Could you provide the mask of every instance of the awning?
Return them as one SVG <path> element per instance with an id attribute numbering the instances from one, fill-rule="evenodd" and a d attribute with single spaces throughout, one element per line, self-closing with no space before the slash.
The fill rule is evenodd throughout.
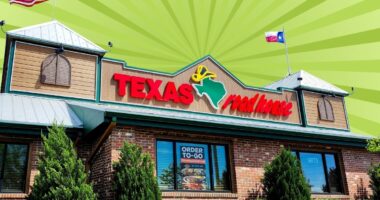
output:
<path id="1" fill-rule="evenodd" d="M 64 100 L 23 95 L 11 94 L 4 93 L 0 95 L 0 124 L 20 125 L 41 126 L 46 127 L 50 126 L 54 122 L 60 123 L 67 128 L 77 128 L 82 129 L 86 133 L 90 133 L 102 124 L 109 122 L 116 119 L 118 124 L 133 125 L 162 128 L 193 131 L 201 132 L 207 134 L 221 134 L 233 136 L 246 136 L 271 139 L 283 139 L 291 141 L 312 142 L 317 143 L 364 147 L 367 141 L 370 137 L 357 134 L 349 131 L 314 127 L 304 127 L 300 125 L 258 120 L 238 117 L 204 113 L 192 112 L 179 110 L 127 104 L 121 105 L 109 103 L 105 104 L 85 101 Z"/>
<path id="2" fill-rule="evenodd" d="M 65 101 L 61 100 L 22 95 L 4 93 L 0 93 L 0 124 L 19 125 L 27 125 L 47 127 L 52 125 L 52 123 L 57 122 L 58 124 L 62 124 L 65 128 L 83 128 L 83 123 L 79 118 L 67 104 Z"/>

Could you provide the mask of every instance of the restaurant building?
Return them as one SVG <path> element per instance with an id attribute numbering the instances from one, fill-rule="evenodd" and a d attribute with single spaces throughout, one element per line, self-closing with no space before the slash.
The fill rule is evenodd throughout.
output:
<path id="1" fill-rule="evenodd" d="M 53 21 L 7 32 L 2 83 L 0 98 L 0 199 L 24 199 L 31 190 L 37 170 L 38 156 L 42 151 L 41 136 L 54 121 L 62 124 L 73 141 L 79 156 L 85 162 L 91 182 L 100 199 L 114 199 L 112 188 L 113 171 L 111 164 L 119 159 L 119 150 L 125 140 L 140 145 L 144 151 L 150 154 L 156 166 L 156 174 L 164 199 L 253 199 L 262 196 L 261 180 L 264 172 L 264 166 L 272 160 L 282 148 L 289 148 L 301 163 L 304 175 L 311 186 L 313 198 L 354 199 L 371 194 L 367 172 L 372 162 L 380 162 L 380 156 L 367 152 L 365 148 L 367 137 L 351 132 L 344 99 L 349 93 L 304 71 L 297 72 L 265 87 L 255 87 L 246 85 L 210 56 L 206 56 L 173 73 L 166 73 L 128 66 L 125 61 L 104 57 L 106 51 L 57 21 Z"/>

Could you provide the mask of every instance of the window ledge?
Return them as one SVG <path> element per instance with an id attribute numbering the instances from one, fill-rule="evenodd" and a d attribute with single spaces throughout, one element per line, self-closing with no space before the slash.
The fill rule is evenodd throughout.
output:
<path id="1" fill-rule="evenodd" d="M 319 199 L 334 199 L 345 200 L 349 200 L 350 198 L 350 196 L 349 195 L 337 194 L 313 194 L 311 195 L 312 199 L 318 200 Z"/>
<path id="2" fill-rule="evenodd" d="M 179 191 L 174 191 L 172 192 L 162 192 L 162 197 L 167 198 L 199 198 L 203 199 L 204 198 L 211 199 L 215 198 L 220 199 L 238 199 L 238 195 L 234 193 L 227 193 L 229 192 L 224 193 L 218 192 L 193 192 L 183 191 L 185 192 Z"/>
<path id="3" fill-rule="evenodd" d="M 27 198 L 28 195 L 25 193 L 0 193 L 0 199 L 23 199 Z"/>

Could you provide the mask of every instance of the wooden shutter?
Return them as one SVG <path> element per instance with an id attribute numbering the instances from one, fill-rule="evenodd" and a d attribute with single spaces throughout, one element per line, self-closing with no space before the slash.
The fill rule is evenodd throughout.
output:
<path id="1" fill-rule="evenodd" d="M 51 84 L 55 84 L 56 77 L 55 79 L 56 73 L 56 54 L 52 54 L 52 55 L 47 56 L 43 62 L 42 61 L 41 73 L 40 83 Z"/>
<path id="2" fill-rule="evenodd" d="M 59 53 L 57 60 L 57 72 L 56 85 L 69 86 L 70 86 L 71 74 L 71 67 L 70 63 L 67 58 L 60 54 Z"/>
<path id="3" fill-rule="evenodd" d="M 321 120 L 334 121 L 334 117 L 333 110 L 332 106 L 330 102 L 326 97 L 323 97 L 319 99 L 318 104 L 319 117 Z"/>
<path id="4" fill-rule="evenodd" d="M 41 73 L 41 77 L 40 79 L 41 83 L 48 84 L 63 86 L 70 86 L 71 78 L 71 65 L 68 59 L 64 56 L 60 54 L 52 54 L 48 56 L 47 56 L 43 62 L 42 61 Z"/>

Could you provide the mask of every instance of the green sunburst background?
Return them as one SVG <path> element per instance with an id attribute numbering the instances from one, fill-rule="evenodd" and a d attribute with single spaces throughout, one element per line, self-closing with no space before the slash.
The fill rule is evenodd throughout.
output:
<path id="1" fill-rule="evenodd" d="M 28 8 L 17 5 L 9 5 L 8 0 L 0 0 L 0 19 L 6 20 L 5 31 L 49 21 L 54 18 L 106 49 L 111 51 L 105 56 L 125 60 L 129 65 L 169 72 L 175 71 L 209 53 L 245 83 L 254 86 L 264 86 L 287 75 L 284 45 L 265 42 L 264 32 L 285 29 L 288 43 L 290 60 L 293 72 L 303 69 L 348 91 L 355 86 L 355 92 L 346 101 L 352 131 L 372 135 L 380 135 L 380 88 L 380 1 L 376 0 L 325 1 L 319 0 L 304 1 L 296 0 L 145 0 L 53 0 Z M 2 67 L 5 45 L 5 34 L 0 32 L 0 62 Z M 107 48 L 107 41 L 112 41 L 115 46 L 111 49 Z"/>

